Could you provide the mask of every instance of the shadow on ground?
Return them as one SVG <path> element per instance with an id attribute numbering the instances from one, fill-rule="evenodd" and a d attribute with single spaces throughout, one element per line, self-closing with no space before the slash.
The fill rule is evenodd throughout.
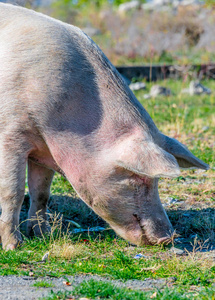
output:
<path id="1" fill-rule="evenodd" d="M 193 244 L 196 239 L 196 243 L 202 246 L 198 247 L 200 251 L 208 251 L 215 248 L 215 208 L 197 209 L 190 209 L 186 210 L 172 208 L 166 211 L 174 228 L 179 236 L 176 240 L 175 244 L 181 248 L 185 248 L 189 251 L 193 251 Z M 108 224 L 96 214 L 81 200 L 74 195 L 74 197 L 68 196 L 60 196 L 52 195 L 48 204 L 48 213 L 57 216 L 57 218 L 62 218 L 63 230 L 67 231 L 68 227 L 72 230 L 78 227 L 71 225 L 71 221 L 75 222 L 82 228 L 92 228 L 100 226 L 105 228 L 109 228 Z M 28 195 L 26 195 L 22 208 L 21 215 L 21 230 L 25 233 L 26 222 L 23 221 L 27 219 L 27 214 L 30 204 Z M 94 233 L 94 237 L 98 236 L 99 232 Z"/>

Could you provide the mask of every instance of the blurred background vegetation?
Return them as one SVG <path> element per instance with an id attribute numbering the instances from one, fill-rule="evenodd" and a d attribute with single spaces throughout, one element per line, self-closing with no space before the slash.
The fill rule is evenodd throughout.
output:
<path id="1" fill-rule="evenodd" d="M 124 0 L 46 0 L 31 0 L 23 5 L 32 8 L 71 24 L 79 27 L 84 31 L 97 43 L 113 64 L 118 65 L 150 64 L 154 63 L 177 64 L 183 65 L 191 63 L 196 64 L 210 63 L 215 61 L 215 0 L 200 1 L 174 0 L 165 0 L 163 5 L 157 4 L 163 0 L 141 0 L 128 3 L 133 3 L 133 7 L 123 9 L 123 5 L 127 5 L 128 1 Z M 148 7 L 154 2 L 154 7 Z M 189 4 L 184 5 L 183 1 Z"/>

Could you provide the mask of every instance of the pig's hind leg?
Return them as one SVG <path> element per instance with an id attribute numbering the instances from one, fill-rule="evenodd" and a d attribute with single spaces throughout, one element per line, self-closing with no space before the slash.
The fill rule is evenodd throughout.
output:
<path id="1" fill-rule="evenodd" d="M 40 236 L 49 231 L 49 227 L 47 225 L 47 203 L 49 198 L 50 192 L 50 188 L 52 180 L 54 175 L 54 171 L 43 166 L 39 165 L 35 163 L 29 159 L 28 162 L 28 181 L 29 193 L 31 202 L 29 211 L 28 215 L 27 232 L 28 235 L 33 235 Z"/>
<path id="2" fill-rule="evenodd" d="M 2 243 L 3 248 L 7 250 L 11 249 L 12 250 L 16 248 L 22 241 L 20 232 L 19 231 L 19 219 L 21 207 L 24 199 L 25 185 L 25 178 L 28 146 L 25 142 L 23 146 L 20 136 L 17 143 L 17 140 L 13 140 L 13 135 L 6 136 L 3 132 L 0 137 L 0 204 L 2 211 L 0 218 L 0 239 Z"/>

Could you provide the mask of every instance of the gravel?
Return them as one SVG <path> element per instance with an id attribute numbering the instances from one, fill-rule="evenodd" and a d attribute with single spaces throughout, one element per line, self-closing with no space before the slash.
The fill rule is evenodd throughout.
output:
<path id="1" fill-rule="evenodd" d="M 48 277 L 42 278 L 36 278 L 28 276 L 24 276 L 18 277 L 14 275 L 12 276 L 0 276 L 0 299 L 5 300 L 30 300 L 43 298 L 48 296 L 51 291 L 55 292 L 60 291 L 72 291 L 73 287 L 85 281 L 92 279 L 100 281 L 110 282 L 116 286 L 121 287 L 128 287 L 131 289 L 146 290 L 150 290 L 154 288 L 160 288 L 164 287 L 167 283 L 172 281 L 172 278 L 166 279 L 152 279 L 148 278 L 143 281 L 139 280 L 129 280 L 125 282 L 118 280 L 111 280 L 107 278 L 96 276 L 90 275 L 68 276 L 66 278 L 52 278 Z M 47 288 L 37 287 L 33 286 L 36 282 L 43 281 L 53 284 L 53 287 Z M 71 286 L 68 286 L 63 283 L 68 280 L 71 284 Z"/>

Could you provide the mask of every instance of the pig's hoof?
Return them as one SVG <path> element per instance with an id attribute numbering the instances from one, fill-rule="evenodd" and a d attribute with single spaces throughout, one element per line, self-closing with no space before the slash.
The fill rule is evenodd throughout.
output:
<path id="1" fill-rule="evenodd" d="M 9 226 L 2 226 L 0 232 L 0 243 L 2 243 L 2 248 L 5 250 L 13 250 L 21 245 L 22 241 L 22 238 L 20 232 L 16 230 L 11 229 L 11 227 Z M 5 225 L 4 223 L 3 225 Z"/>
<path id="2" fill-rule="evenodd" d="M 8 243 L 4 246 L 3 244 L 3 249 L 7 251 L 11 250 L 15 250 L 16 248 L 21 246 L 22 242 L 20 239 L 18 242 L 14 242 Z"/>
<path id="3" fill-rule="evenodd" d="M 49 234 L 51 232 L 51 228 L 48 222 L 46 221 L 43 222 L 39 224 L 34 222 L 29 221 L 27 227 L 27 235 L 31 237 L 34 236 L 40 237 L 44 235 Z"/>
<path id="4" fill-rule="evenodd" d="M 16 245 L 12 244 L 8 244 L 5 249 L 6 251 L 11 250 L 15 250 L 16 249 Z"/>

